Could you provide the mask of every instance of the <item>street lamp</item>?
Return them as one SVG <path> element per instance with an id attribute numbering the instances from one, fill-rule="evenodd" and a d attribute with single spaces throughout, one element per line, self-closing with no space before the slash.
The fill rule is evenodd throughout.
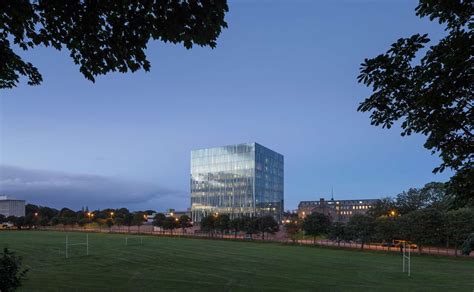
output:
<path id="1" fill-rule="evenodd" d="M 396 211 L 395 210 L 391 210 L 390 212 L 390 216 L 394 217 L 395 215 L 396 217 Z"/>
<path id="2" fill-rule="evenodd" d="M 89 212 L 87 214 L 89 218 L 89 224 L 91 220 L 91 218 L 95 215 L 93 213 Z"/>

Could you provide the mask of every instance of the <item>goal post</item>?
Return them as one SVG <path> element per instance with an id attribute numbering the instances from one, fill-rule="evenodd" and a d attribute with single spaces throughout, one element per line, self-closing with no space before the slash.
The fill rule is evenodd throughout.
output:
<path id="1" fill-rule="evenodd" d="M 80 242 L 70 243 L 68 234 L 66 234 L 65 249 L 65 257 L 68 258 L 69 258 L 69 250 L 71 246 L 85 246 L 86 248 L 86 255 L 89 255 L 89 245 L 88 234 L 86 234 L 86 237 L 85 242 Z"/>
<path id="2" fill-rule="evenodd" d="M 409 277 L 411 276 L 411 247 L 412 246 L 408 245 L 408 252 L 406 242 L 403 242 L 402 248 L 403 246 L 403 268 L 402 270 L 404 274 L 406 271 Z"/>
<path id="3" fill-rule="evenodd" d="M 134 243 L 139 245 L 143 245 L 143 237 L 141 236 L 132 236 L 128 237 L 129 236 L 125 237 L 125 245 L 128 246 Z"/>

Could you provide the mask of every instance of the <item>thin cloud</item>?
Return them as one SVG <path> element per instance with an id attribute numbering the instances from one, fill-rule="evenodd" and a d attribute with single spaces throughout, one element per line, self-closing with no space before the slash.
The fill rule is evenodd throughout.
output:
<path id="1" fill-rule="evenodd" d="M 96 175 L 84 174 L 75 174 L 53 171 L 21 168 L 13 166 L 0 166 L 0 194 L 7 195 L 23 199 L 31 203 L 59 208 L 68 207 L 77 209 L 83 206 L 91 208 L 119 207 L 123 206 L 131 208 L 156 209 L 171 208 L 174 204 L 183 205 L 187 195 L 182 191 L 172 190 L 160 187 L 152 184 Z"/>

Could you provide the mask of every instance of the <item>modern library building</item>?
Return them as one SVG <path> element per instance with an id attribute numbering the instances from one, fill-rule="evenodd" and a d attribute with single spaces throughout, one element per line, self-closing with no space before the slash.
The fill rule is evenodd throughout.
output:
<path id="1" fill-rule="evenodd" d="M 192 150 L 191 155 L 191 206 L 192 220 L 197 223 L 205 216 L 210 215 L 227 214 L 232 218 L 247 216 L 259 216 L 270 215 L 279 221 L 282 216 L 284 205 L 284 159 L 282 155 L 257 143 L 245 143 L 220 147 Z"/>

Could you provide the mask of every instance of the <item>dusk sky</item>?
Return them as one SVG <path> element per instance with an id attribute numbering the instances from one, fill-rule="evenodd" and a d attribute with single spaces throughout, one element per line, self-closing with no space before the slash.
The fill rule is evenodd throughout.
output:
<path id="1" fill-rule="evenodd" d="M 229 27 L 222 32 L 216 49 L 196 47 L 188 51 L 180 45 L 165 44 L 157 41 L 150 43 L 147 53 L 152 65 L 151 71 L 125 74 L 116 73 L 98 77 L 95 84 L 85 79 L 66 51 L 44 48 L 19 53 L 39 68 L 45 81 L 39 86 L 29 87 L 24 79 L 19 87 L 0 92 L 0 194 L 23 198 L 32 203 L 60 208 L 64 206 L 76 209 L 86 206 L 90 208 L 121 207 L 161 210 L 168 208 L 184 209 L 190 206 L 190 153 L 192 149 L 255 141 L 285 156 L 285 209 L 295 209 L 299 201 L 329 198 L 333 186 L 335 199 L 372 198 L 395 195 L 411 187 L 419 187 L 431 181 L 446 181 L 452 173 L 432 174 L 432 170 L 441 160 L 423 147 L 425 136 L 401 137 L 398 127 L 387 130 L 370 125 L 369 114 L 356 112 L 358 105 L 371 91 L 356 81 L 362 60 L 385 52 L 399 37 L 407 37 L 415 33 L 428 33 L 433 40 L 444 34 L 441 25 L 416 17 L 414 10 L 418 1 L 387 0 L 359 1 L 230 1 L 230 11 L 226 16 Z"/>

